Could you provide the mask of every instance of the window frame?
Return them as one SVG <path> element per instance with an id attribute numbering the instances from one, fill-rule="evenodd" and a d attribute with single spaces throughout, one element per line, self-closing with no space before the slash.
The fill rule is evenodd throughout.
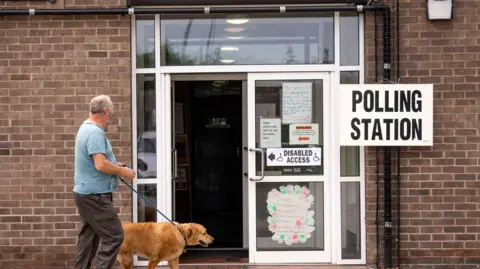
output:
<path id="1" fill-rule="evenodd" d="M 332 87 L 340 84 L 340 71 L 359 71 L 359 84 L 364 84 L 365 71 L 364 46 L 364 14 L 359 14 L 359 65 L 351 66 L 340 66 L 340 12 L 334 12 L 334 64 L 275 65 L 237 65 L 231 66 L 227 65 L 191 66 L 161 66 L 160 32 L 161 28 L 160 15 L 156 13 L 154 23 L 155 27 L 155 68 L 137 68 L 136 57 L 136 15 L 132 15 L 131 26 L 131 40 L 132 94 L 132 141 L 137 141 L 136 89 L 136 74 L 154 74 L 156 83 L 156 100 L 157 110 L 171 108 L 167 99 L 162 99 L 170 95 L 160 94 L 160 89 L 170 89 L 170 74 L 202 74 L 231 73 L 234 69 L 235 73 L 268 72 L 327 72 L 331 74 Z M 365 217 L 366 213 L 365 180 L 365 147 L 359 147 L 360 163 L 360 175 L 351 177 L 340 177 L 340 147 L 336 141 L 334 146 L 338 146 L 339 157 L 336 161 L 339 169 L 331 175 L 343 182 L 360 182 L 360 213 L 361 235 L 361 259 L 341 259 L 341 244 L 336 243 L 332 245 L 332 258 L 333 264 L 366 264 L 366 222 Z M 134 187 L 142 184 L 157 183 L 157 193 L 167 190 L 171 190 L 171 180 L 167 180 L 169 172 L 158 174 L 156 179 L 134 179 Z M 157 133 L 157 163 L 168 168 L 170 164 L 168 160 L 162 160 L 163 157 L 169 158 L 169 144 L 165 134 Z M 157 198 L 157 204 L 160 210 L 170 218 L 172 214 L 171 203 L 171 195 L 167 194 Z M 334 226 L 332 232 L 332 242 L 341 241 L 341 229 Z M 133 222 L 137 222 L 137 202 L 136 195 L 132 195 Z M 137 143 L 132 143 L 133 170 L 137 168 Z M 159 116 L 163 113 L 157 113 L 157 131 L 169 120 Z M 341 210 L 332 210 L 336 213 L 332 217 L 336 219 L 336 223 L 341 223 Z M 147 263 L 137 261 L 139 257 L 135 256 L 134 265 L 143 266 Z M 338 203 L 338 209 L 340 209 L 340 196 L 336 202 L 332 200 L 332 204 Z M 340 181 L 334 191 L 340 193 Z M 157 221 L 164 221 L 160 216 Z M 156 171 L 161 171 L 159 165 Z M 333 120 L 338 120 L 334 115 Z"/>

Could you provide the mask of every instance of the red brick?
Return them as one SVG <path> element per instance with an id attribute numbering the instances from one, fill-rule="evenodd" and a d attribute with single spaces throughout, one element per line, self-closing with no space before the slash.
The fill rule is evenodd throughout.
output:
<path id="1" fill-rule="evenodd" d="M 124 16 L 75 16 L 5 17 L 0 22 L 0 90 L 7 89 L 0 94 L 0 116 L 5 119 L 12 113 L 11 124 L 1 130 L 0 139 L 12 143 L 12 149 L 1 150 L 0 158 L 1 170 L 0 191 L 0 223 L 7 226 L 0 228 L 0 246 L 11 239 L 16 248 L 0 248 L 0 267 L 8 268 L 20 264 L 30 265 L 31 260 L 36 260 L 35 266 L 56 264 L 54 251 L 60 259 L 71 257 L 74 249 L 54 245 L 61 244 L 74 245 L 77 233 L 75 226 L 79 221 L 75 206 L 72 199 L 73 153 L 75 134 L 79 124 L 86 118 L 89 99 L 97 94 L 108 93 L 115 99 L 118 112 L 126 121 L 116 122 L 129 128 L 117 128 L 121 134 L 109 138 L 123 155 L 118 157 L 129 159 L 130 153 L 130 40 L 130 17 Z M 101 63 L 87 58 L 89 50 L 105 52 Z M 118 198 L 123 207 L 130 208 L 131 195 L 127 194 Z M 31 7 L 42 5 L 45 9 L 45 3 L 18 2 L 17 6 L 24 5 Z M 121 62 L 127 67 L 109 70 L 109 65 Z M 65 8 L 85 7 L 85 2 L 77 5 L 69 1 Z M 97 75 L 102 72 L 115 72 L 118 74 L 102 77 Z M 119 6 L 124 6 L 125 2 L 109 1 Z M 14 261 L 4 264 L 4 257 Z M 130 215 L 129 209 L 120 216 Z M 66 266 L 66 260 L 56 262 Z M 94 2 L 90 7 L 101 7 Z M 117 98 L 121 94 L 127 98 Z M 66 238 L 64 231 L 70 232 Z"/>
<path id="2" fill-rule="evenodd" d="M 477 211 L 479 202 L 477 190 L 479 186 L 466 184 L 480 180 L 477 154 L 480 143 L 477 133 L 478 117 L 478 102 L 480 86 L 480 80 L 477 73 L 479 44 L 478 39 L 478 17 L 475 12 L 479 5 L 474 1 L 460 0 L 455 2 L 456 7 L 462 11 L 453 21 L 427 21 L 425 17 L 425 2 L 420 0 L 411 0 L 400 3 L 401 38 L 400 43 L 402 80 L 406 83 L 435 82 L 434 147 L 421 149 L 420 156 L 413 154 L 418 148 L 402 148 L 402 163 L 407 163 L 410 167 L 402 167 L 402 179 L 402 204 L 409 205 L 401 207 L 402 239 L 405 234 L 411 241 L 401 242 L 404 264 L 412 268 L 448 268 L 453 265 L 464 269 L 459 264 L 470 263 L 477 266 L 480 255 L 474 241 L 479 239 L 471 235 L 479 233 L 474 227 L 480 222 L 480 215 Z M 365 33 L 367 37 L 365 48 L 366 81 L 372 81 L 373 54 L 382 49 L 373 47 L 373 19 L 367 15 Z M 367 209 L 369 209 L 369 197 L 376 194 L 376 185 L 367 183 L 376 181 L 374 148 L 366 152 L 367 190 Z M 368 220 L 374 220 L 376 214 L 370 215 L 367 210 L 367 246 L 376 247 L 375 224 Z M 375 255 L 367 255 L 368 262 L 375 265 Z M 467 262 L 464 255 L 471 255 L 473 258 Z M 468 248 L 466 252 L 456 250 Z M 423 225 L 430 222 L 434 226 Z M 430 251 L 438 247 L 439 251 Z M 431 256 L 444 257 L 438 259 Z M 432 236 L 429 242 L 428 235 Z"/>

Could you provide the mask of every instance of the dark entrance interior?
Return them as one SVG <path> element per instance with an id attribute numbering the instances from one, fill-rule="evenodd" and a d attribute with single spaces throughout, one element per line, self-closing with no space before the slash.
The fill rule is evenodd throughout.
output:
<path id="1" fill-rule="evenodd" d="M 174 204 L 175 221 L 182 222 L 195 222 L 204 225 L 215 240 L 208 248 L 196 247 L 190 248 L 181 258 L 181 263 L 225 262 L 226 258 L 231 262 L 241 262 L 237 259 L 248 257 L 248 252 L 243 250 L 242 189 L 242 81 L 173 81 L 174 101 L 171 108 L 175 110 L 175 115 L 172 119 L 175 127 L 175 147 L 177 151 L 177 165 L 178 177 L 173 183 L 175 193 Z"/>

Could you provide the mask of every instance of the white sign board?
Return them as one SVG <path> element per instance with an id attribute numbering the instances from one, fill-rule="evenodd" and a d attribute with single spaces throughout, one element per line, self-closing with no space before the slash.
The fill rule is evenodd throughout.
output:
<path id="1" fill-rule="evenodd" d="M 266 151 L 267 166 L 321 166 L 321 148 L 315 148 L 267 148 Z"/>
<path id="2" fill-rule="evenodd" d="M 289 127 L 289 145 L 319 145 L 319 128 L 318 124 L 290 124 Z"/>
<path id="3" fill-rule="evenodd" d="M 312 82 L 302 82 L 300 83 L 282 83 L 282 120 L 283 124 L 300 123 L 298 124 L 310 123 L 312 120 Z"/>
<path id="4" fill-rule="evenodd" d="M 276 104 L 274 103 L 258 103 L 260 104 L 255 104 L 255 130 L 260 130 L 260 118 L 272 118 L 276 117 Z M 260 141 L 260 132 L 256 131 L 255 134 L 255 141 Z"/>
<path id="5" fill-rule="evenodd" d="M 340 94 L 337 105 L 340 118 L 340 146 L 433 146 L 433 84 L 388 84 L 340 85 Z"/>
<path id="6" fill-rule="evenodd" d="M 260 119 L 260 147 L 263 148 L 270 148 L 281 147 L 281 119 L 279 118 L 274 118 L 270 119 Z"/>

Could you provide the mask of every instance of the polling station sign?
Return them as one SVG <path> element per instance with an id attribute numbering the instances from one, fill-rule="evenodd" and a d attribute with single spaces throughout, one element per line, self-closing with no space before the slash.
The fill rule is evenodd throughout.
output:
<path id="1" fill-rule="evenodd" d="M 433 84 L 374 84 L 354 85 L 340 85 L 337 106 L 340 119 L 340 145 L 345 146 L 433 146 Z"/>

